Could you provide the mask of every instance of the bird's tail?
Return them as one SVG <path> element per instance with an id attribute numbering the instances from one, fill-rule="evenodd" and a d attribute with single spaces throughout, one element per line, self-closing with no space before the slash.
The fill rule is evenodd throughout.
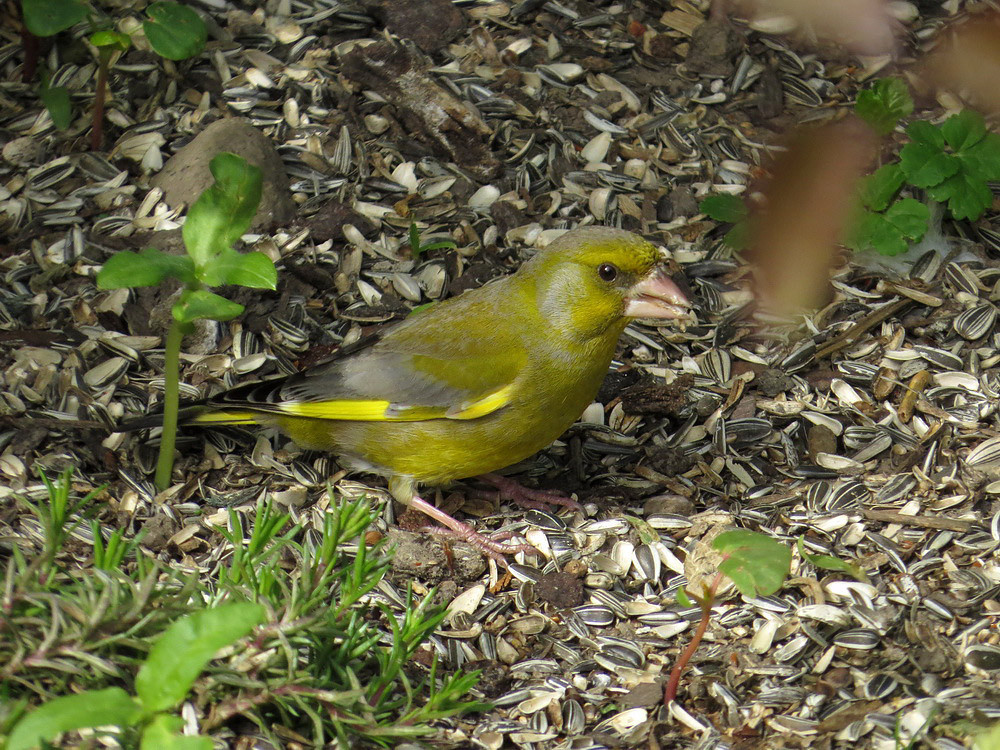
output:
<path id="1" fill-rule="evenodd" d="M 258 415 L 252 411 L 244 409 L 223 407 L 206 402 L 200 402 L 182 407 L 179 411 L 178 418 L 178 425 L 188 425 L 193 424 L 222 426 L 233 425 L 249 425 L 258 424 Z M 128 420 L 117 426 L 117 432 L 125 432 L 148 428 L 161 426 L 163 421 L 163 414 L 159 412 Z"/>

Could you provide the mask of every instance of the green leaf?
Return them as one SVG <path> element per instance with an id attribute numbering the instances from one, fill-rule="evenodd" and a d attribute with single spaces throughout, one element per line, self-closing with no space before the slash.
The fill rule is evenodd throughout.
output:
<path id="1" fill-rule="evenodd" d="M 15 725 L 7 741 L 6 750 L 26 750 L 40 745 L 43 741 L 50 742 L 60 733 L 81 729 L 109 725 L 126 727 L 136 722 L 143 712 L 140 706 L 121 688 L 114 687 L 57 698 L 42 705 L 27 715 Z"/>
<path id="2" fill-rule="evenodd" d="M 268 256 L 260 252 L 253 252 L 242 254 L 230 248 L 226 248 L 203 272 L 202 277 L 204 283 L 211 286 L 229 284 L 255 288 L 276 289 L 277 273 L 273 263 Z"/>
<path id="3" fill-rule="evenodd" d="M 60 86 L 53 87 L 43 86 L 39 88 L 39 96 L 50 115 L 54 125 L 61 130 L 68 128 L 72 121 L 72 107 L 69 93 L 67 88 Z"/>
<path id="4" fill-rule="evenodd" d="M 947 204 L 950 212 L 954 218 L 974 220 L 979 218 L 986 209 L 992 204 L 993 196 L 988 186 L 983 179 L 965 170 L 962 170 L 940 183 L 928 188 L 928 194 L 935 200 Z"/>
<path id="5" fill-rule="evenodd" d="M 990 132 L 985 135 L 979 142 L 963 150 L 956 155 L 965 170 L 980 177 L 985 181 L 1000 180 L 1000 135 Z"/>
<path id="6" fill-rule="evenodd" d="M 919 120 L 912 123 L 907 127 L 906 132 L 912 141 L 919 144 L 927 146 L 932 146 L 937 149 L 943 150 L 945 146 L 945 142 L 944 137 L 939 128 L 924 120 Z"/>
<path id="7" fill-rule="evenodd" d="M 149 712 L 169 710 L 183 700 L 210 659 L 222 648 L 247 635 L 265 616 L 265 609 L 257 604 L 243 602 L 223 605 L 190 614 L 173 623 L 157 641 L 150 651 L 136 678 L 135 688 L 143 708 Z"/>
<path id="8" fill-rule="evenodd" d="M 100 30 L 95 32 L 89 37 L 89 41 L 96 47 L 100 48 L 111 47 L 115 47 L 124 53 L 131 45 L 131 39 L 129 36 L 113 30 Z"/>
<path id="9" fill-rule="evenodd" d="M 947 144 L 957 152 L 972 147 L 986 135 L 986 127 L 983 117 L 973 110 L 966 109 L 948 118 L 940 127 L 941 132 Z"/>
<path id="10" fill-rule="evenodd" d="M 733 227 L 724 235 L 723 240 L 724 244 L 734 250 L 743 250 L 750 246 L 750 230 L 748 221 L 740 221 L 733 225 Z"/>
<path id="11" fill-rule="evenodd" d="M 909 116 L 913 110 L 913 102 L 905 82 L 898 78 L 886 78 L 875 82 L 872 87 L 859 93 L 855 106 L 856 113 L 881 135 L 887 135 L 893 130 L 900 119 Z"/>
<path id="12" fill-rule="evenodd" d="M 684 607 L 689 607 L 693 606 L 693 603 L 689 597 L 686 591 L 682 588 L 678 588 L 676 595 L 676 599 L 677 603 Z"/>
<path id="13" fill-rule="evenodd" d="M 827 570 L 845 572 L 860 581 L 867 583 L 869 580 L 865 572 L 859 566 L 829 555 L 811 554 L 806 551 L 804 545 L 804 537 L 800 536 L 797 542 L 798 550 L 802 558 L 817 568 Z"/>
<path id="14" fill-rule="evenodd" d="M 863 204 L 874 211 L 883 211 L 902 186 L 905 178 L 900 163 L 891 163 L 883 166 L 861 181 L 860 190 L 860 197 Z"/>
<path id="15" fill-rule="evenodd" d="M 86 4 L 77 0 L 22 0 L 22 13 L 25 25 L 32 34 L 41 37 L 47 37 L 69 28 L 87 17 L 88 10 Z"/>
<path id="16" fill-rule="evenodd" d="M 154 51 L 162 57 L 173 60 L 180 60 L 195 56 L 203 50 L 207 39 L 207 29 L 201 17 L 191 8 L 171 2 L 155 2 L 147 8 L 148 20 L 143 21 L 143 29 Z"/>
<path id="17" fill-rule="evenodd" d="M 231 247 L 249 228 L 260 202 L 262 182 L 261 170 L 232 153 L 222 152 L 211 160 L 210 168 L 216 182 L 201 194 L 189 211 L 182 230 L 185 245 L 199 271 L 209 266 L 215 258 Z"/>
<path id="18" fill-rule="evenodd" d="M 172 308 L 172 314 L 175 320 L 182 324 L 190 323 L 200 319 L 208 319 L 220 321 L 230 320 L 243 312 L 244 306 L 206 290 L 188 290 L 183 291 L 179 300 Z"/>
<path id="19" fill-rule="evenodd" d="M 213 746 L 212 740 L 208 737 L 202 736 L 182 736 L 185 721 L 180 717 L 164 714 L 159 714 L 146 726 L 142 734 L 140 750 L 212 750 Z"/>
<path id="20" fill-rule="evenodd" d="M 898 201 L 883 213 L 865 211 L 854 220 L 848 240 L 846 244 L 854 250 L 861 251 L 872 249 L 881 254 L 891 256 L 906 252 L 911 241 L 919 241 L 925 233 L 928 225 L 930 212 L 926 205 L 911 198 L 905 198 Z"/>
<path id="21" fill-rule="evenodd" d="M 745 220 L 748 215 L 748 210 L 742 199 L 733 195 L 720 194 L 706 197 L 699 205 L 699 210 L 714 220 L 729 223 L 735 223 Z"/>
<path id="22" fill-rule="evenodd" d="M 713 548 L 725 554 L 727 558 L 719 565 L 719 570 L 730 578 L 744 596 L 752 597 L 772 594 L 779 590 L 789 573 L 792 555 L 789 547 L 766 535 L 743 529 L 721 533 L 713 542 Z"/>
<path id="23" fill-rule="evenodd" d="M 940 183 L 957 172 L 961 168 L 961 163 L 958 158 L 943 151 L 943 138 L 941 146 L 931 144 L 912 142 L 904 146 L 900 152 L 900 163 L 907 180 L 916 187 L 927 188 Z"/>
<path id="24" fill-rule="evenodd" d="M 128 251 L 122 251 L 110 257 L 97 274 L 97 286 L 101 289 L 127 288 L 159 285 L 165 278 L 175 278 L 186 284 L 194 281 L 194 264 L 188 256 L 172 255 L 150 247 L 135 253 Z"/>

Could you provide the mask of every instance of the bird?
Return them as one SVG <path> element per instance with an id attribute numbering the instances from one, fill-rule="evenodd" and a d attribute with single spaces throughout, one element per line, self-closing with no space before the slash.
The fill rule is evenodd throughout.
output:
<path id="1" fill-rule="evenodd" d="M 626 325 L 635 318 L 682 320 L 691 316 L 687 297 L 670 277 L 654 244 L 633 233 L 608 227 L 590 226 L 567 231 L 535 254 L 514 273 L 416 311 L 384 332 L 374 343 L 286 377 L 249 383 L 181 408 L 179 423 L 198 425 L 258 425 L 277 428 L 305 448 L 332 452 L 352 466 L 387 476 L 392 497 L 444 525 L 431 530 L 465 540 L 498 561 L 524 547 L 508 543 L 511 534 L 483 535 L 420 497 L 420 485 L 438 486 L 480 475 L 525 504 L 534 501 L 559 502 L 558 495 L 525 489 L 493 472 L 527 458 L 550 444 L 572 425 L 597 395 Z M 148 417 L 124 426 L 128 429 L 152 425 Z"/>

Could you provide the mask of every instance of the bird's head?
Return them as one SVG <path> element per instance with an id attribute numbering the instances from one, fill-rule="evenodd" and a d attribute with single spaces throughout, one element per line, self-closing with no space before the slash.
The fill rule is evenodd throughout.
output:
<path id="1" fill-rule="evenodd" d="M 612 329 L 618 332 L 633 318 L 676 319 L 689 316 L 689 301 L 660 264 L 660 254 L 652 244 L 632 232 L 602 227 L 585 227 L 565 233 L 531 260 L 522 270 L 535 278 L 540 310 L 556 330 L 583 339 L 601 336 Z"/>

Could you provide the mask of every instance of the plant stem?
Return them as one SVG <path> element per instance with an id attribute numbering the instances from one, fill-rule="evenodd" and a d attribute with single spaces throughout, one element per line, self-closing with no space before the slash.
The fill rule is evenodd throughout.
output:
<path id="1" fill-rule="evenodd" d="M 164 366 L 165 386 L 163 408 L 163 425 L 160 448 L 155 477 L 155 483 L 158 490 L 162 491 L 168 487 L 170 482 L 174 457 L 179 406 L 179 362 L 180 348 L 185 331 L 180 322 L 173 320 L 168 331 L 165 344 L 165 359 Z"/>
<path id="2" fill-rule="evenodd" d="M 680 657 L 672 670 L 664 695 L 664 706 L 669 705 L 676 697 L 682 672 L 696 651 L 709 625 L 712 607 L 718 587 L 722 579 L 723 574 L 719 571 L 699 602 L 702 612 L 702 617 L 690 643 Z"/>
<path id="3" fill-rule="evenodd" d="M 21 39 L 24 52 L 24 60 L 22 70 L 22 82 L 30 82 L 34 77 L 37 67 L 40 51 L 40 39 L 22 26 Z"/>
<path id="4" fill-rule="evenodd" d="M 105 105 L 105 94 L 108 70 L 113 52 L 112 48 L 101 46 L 99 50 L 99 63 L 92 120 L 91 143 L 91 149 L 95 151 L 100 150 L 103 139 L 103 117 Z"/>

